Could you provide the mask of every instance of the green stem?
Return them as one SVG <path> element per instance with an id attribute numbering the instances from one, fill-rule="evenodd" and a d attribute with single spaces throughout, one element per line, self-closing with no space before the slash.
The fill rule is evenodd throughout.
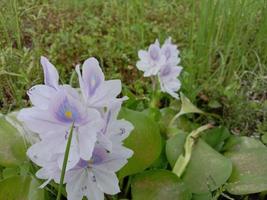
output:
<path id="1" fill-rule="evenodd" d="M 125 197 L 127 197 L 127 195 L 128 195 L 131 184 L 132 180 L 132 176 L 129 176 L 126 186 L 125 191 Z"/>
<path id="2" fill-rule="evenodd" d="M 76 72 L 74 70 L 71 75 L 70 82 L 69 80 L 69 85 L 73 86 L 71 85 L 73 85 L 73 81 L 76 75 Z"/>
<path id="3" fill-rule="evenodd" d="M 158 95 L 158 81 L 156 77 L 152 77 L 151 80 L 152 78 L 152 90 L 153 88 L 152 94 L 152 98 L 150 106 L 152 108 L 157 108 L 158 106 L 158 100 L 159 102 Z"/>
<path id="4" fill-rule="evenodd" d="M 67 143 L 65 151 L 63 164 L 61 173 L 60 182 L 60 183 L 57 196 L 56 200 L 60 200 L 62 190 L 64 179 L 65 174 L 67 165 L 68 158 L 70 149 L 71 143 L 73 132 L 74 126 L 74 122 L 73 122 L 71 127 L 70 132 Z"/>

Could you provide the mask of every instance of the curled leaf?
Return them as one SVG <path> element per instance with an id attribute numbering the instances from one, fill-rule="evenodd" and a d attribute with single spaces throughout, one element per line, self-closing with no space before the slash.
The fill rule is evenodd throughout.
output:
<path id="1" fill-rule="evenodd" d="M 201 132 L 212 127 L 212 125 L 208 124 L 203 126 L 202 126 L 197 129 L 193 131 L 187 136 L 184 147 L 185 153 L 180 155 L 174 166 L 173 171 L 178 177 L 182 177 L 181 176 L 186 168 L 190 160 L 192 154 L 193 146 L 195 142 L 195 141 Z"/>
<path id="2" fill-rule="evenodd" d="M 179 112 L 179 113 L 176 114 L 173 118 L 170 123 L 170 125 L 173 125 L 176 120 L 182 115 L 192 113 L 197 113 L 204 114 L 204 112 L 198 108 L 193 104 L 191 102 L 183 93 L 180 93 L 181 104 L 181 108 Z"/>

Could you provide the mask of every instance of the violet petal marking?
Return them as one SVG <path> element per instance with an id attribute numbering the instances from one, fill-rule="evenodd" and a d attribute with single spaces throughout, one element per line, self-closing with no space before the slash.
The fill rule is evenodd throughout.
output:
<path id="1" fill-rule="evenodd" d="M 63 102 L 59 105 L 58 110 L 56 112 L 56 118 L 60 121 L 66 123 L 77 122 L 81 120 L 80 117 L 78 110 L 75 106 L 71 105 L 68 99 L 66 98 L 64 98 Z"/>
<path id="2" fill-rule="evenodd" d="M 160 75 L 162 76 L 166 76 L 170 74 L 171 70 L 172 69 L 168 66 L 167 66 L 161 71 Z"/>
<path id="3" fill-rule="evenodd" d="M 88 163 L 89 165 L 88 161 L 82 159 L 81 158 L 77 164 L 77 167 L 80 168 L 84 168 L 88 167 Z"/>
<path id="4" fill-rule="evenodd" d="M 101 148 L 99 148 L 95 147 L 92 157 L 92 159 L 91 160 L 93 165 L 97 165 L 103 163 L 105 161 L 106 155 L 107 153 L 105 149 Z"/>
<path id="5" fill-rule="evenodd" d="M 159 59 L 159 50 L 157 46 L 154 45 L 150 47 L 152 48 L 149 49 L 149 53 L 152 59 L 156 61 Z"/>
<path id="6" fill-rule="evenodd" d="M 101 81 L 100 77 L 96 76 L 97 75 L 92 75 L 89 85 L 88 84 L 89 88 L 88 87 L 89 91 L 88 91 L 90 96 L 92 96 L 96 91 L 96 90 L 99 86 L 101 82 Z"/>

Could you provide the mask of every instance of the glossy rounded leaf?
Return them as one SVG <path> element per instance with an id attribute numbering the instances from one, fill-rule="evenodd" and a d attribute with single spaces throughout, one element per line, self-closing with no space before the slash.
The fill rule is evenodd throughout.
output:
<path id="1" fill-rule="evenodd" d="M 242 136 L 244 137 L 236 136 L 231 136 L 228 140 L 226 144 L 225 143 L 224 151 L 230 152 L 237 151 L 242 151 L 243 149 L 256 148 L 265 148 L 266 146 L 258 140 L 253 138 Z"/>
<path id="2" fill-rule="evenodd" d="M 8 122 L 4 116 L 0 116 L 0 165 L 7 167 L 10 167 L 14 166 L 19 165 L 25 161 L 26 159 L 27 161 L 26 152 L 26 145 L 24 140 L 22 136 L 18 130 L 12 125 Z"/>
<path id="3" fill-rule="evenodd" d="M 172 137 L 167 140 L 166 147 L 166 153 L 167 159 L 173 168 L 178 158 L 184 151 L 184 144 L 186 140 L 187 134 L 181 131 L 178 131 L 179 133 Z"/>
<path id="4" fill-rule="evenodd" d="M 159 122 L 159 123 L 161 130 L 162 133 L 167 134 L 168 132 L 169 124 L 172 118 L 175 116 L 176 112 L 176 111 L 168 107 L 160 109 L 161 116 Z"/>
<path id="5" fill-rule="evenodd" d="M 138 175 L 133 179 L 132 186 L 132 194 L 133 200 L 163 200 L 161 199 L 168 200 L 190 200 L 192 195 L 191 194 L 185 184 L 176 175 L 169 171 L 165 170 L 151 170 L 153 171 L 148 171 Z"/>
<path id="6" fill-rule="evenodd" d="M 155 169 L 167 169 L 168 167 L 169 162 L 168 161 L 167 159 L 165 150 L 166 146 L 166 141 L 163 137 L 161 138 L 162 144 L 162 149 L 160 155 L 150 167 L 150 168 Z"/>
<path id="7" fill-rule="evenodd" d="M 230 137 L 230 133 L 228 129 L 224 127 L 220 126 L 221 127 L 216 127 L 212 129 L 208 130 L 202 135 L 202 139 L 204 139 L 206 143 L 210 145 L 213 148 L 218 151 L 221 151 L 223 148 L 225 144 L 227 139 Z"/>
<path id="8" fill-rule="evenodd" d="M 192 199 L 193 200 L 211 200 L 212 199 L 212 195 L 209 191 L 209 193 L 197 194 L 193 194 Z"/>
<path id="9" fill-rule="evenodd" d="M 152 120 L 157 121 L 161 118 L 161 113 L 159 109 L 155 108 L 148 108 L 142 111 L 142 113 L 143 113 L 152 119 Z"/>
<path id="10" fill-rule="evenodd" d="M 267 190 L 267 147 L 253 147 L 250 145 L 259 145 L 254 142 L 246 146 L 247 147 L 242 146 L 242 148 L 237 151 L 228 152 L 228 153 L 224 154 L 231 159 L 233 163 L 233 171 L 231 176 L 228 182 L 227 189 L 229 193 L 237 195 L 242 195 L 256 193 L 261 192 Z"/>
<path id="11" fill-rule="evenodd" d="M 200 138 L 195 145 L 193 151 L 191 159 L 182 177 L 182 178 L 192 192 L 197 194 L 202 193 L 207 193 L 215 190 L 221 186 L 227 181 L 231 174 L 232 170 L 232 165 L 231 160 L 225 157 L 216 151 L 207 144 Z"/>
<path id="12" fill-rule="evenodd" d="M 0 200 L 44 200 L 44 191 L 43 189 L 39 189 L 40 183 L 35 179 L 29 176 L 14 176 L 0 181 Z"/>
<path id="13" fill-rule="evenodd" d="M 129 121 L 134 125 L 134 129 L 124 143 L 126 147 L 127 147 L 134 151 L 134 155 L 130 158 L 128 163 L 118 172 L 119 177 L 122 178 L 128 175 L 134 174 L 142 171 L 150 166 L 159 156 L 162 148 L 160 132 L 158 124 L 151 119 L 143 113 L 135 111 L 128 109 L 122 109 L 120 113 L 120 118 L 125 119 Z"/>

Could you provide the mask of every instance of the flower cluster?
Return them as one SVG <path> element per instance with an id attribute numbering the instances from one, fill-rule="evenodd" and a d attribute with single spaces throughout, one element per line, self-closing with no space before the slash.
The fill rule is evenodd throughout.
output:
<path id="1" fill-rule="evenodd" d="M 169 93 L 173 97 L 177 99 L 179 98 L 176 92 L 180 89 L 181 85 L 180 81 L 177 78 L 180 74 L 182 70 L 182 66 L 178 66 L 180 62 L 179 53 L 176 45 L 172 44 L 171 38 L 167 38 L 164 43 L 161 47 L 157 39 L 155 43 L 150 45 L 147 51 L 141 49 L 138 53 L 139 60 L 136 65 L 139 70 L 144 71 L 144 76 L 146 77 L 153 76 L 157 75 L 160 82 L 161 91 Z"/>
<path id="2" fill-rule="evenodd" d="M 131 157 L 133 153 L 131 150 L 123 146 L 123 140 L 128 137 L 133 128 L 131 123 L 123 119 L 118 120 L 117 118 L 122 102 L 127 98 L 116 98 L 121 91 L 121 84 L 120 80 L 110 80 L 106 81 L 99 65 L 98 61 L 94 58 L 90 58 L 85 61 L 82 67 L 82 74 L 79 66 L 75 67 L 79 78 L 80 89 L 73 88 L 69 85 L 60 85 L 58 71 L 45 57 L 41 57 L 41 62 L 44 73 L 44 84 L 34 86 L 27 92 L 33 107 L 22 109 L 18 115 L 18 119 L 23 122 L 26 127 L 39 135 L 40 141 L 32 145 L 27 152 L 28 157 L 35 163 L 41 167 L 36 176 L 41 179 L 47 179 L 42 186 L 43 187 L 52 180 L 59 184 L 61 174 L 65 151 L 71 129 L 73 129 L 73 136 L 71 142 L 64 183 L 66 183 L 66 191 L 69 200 L 80 200 L 85 196 L 90 200 L 104 200 L 104 193 L 111 194 L 115 194 L 119 192 L 118 180 L 115 173 L 127 163 L 127 159 Z"/>

